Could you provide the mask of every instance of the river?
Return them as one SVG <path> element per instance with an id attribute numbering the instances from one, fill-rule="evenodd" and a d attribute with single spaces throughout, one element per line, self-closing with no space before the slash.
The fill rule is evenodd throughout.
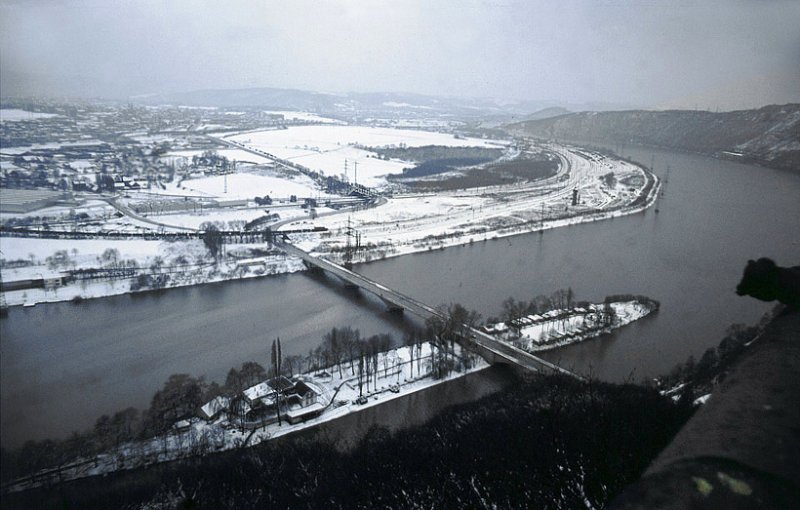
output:
<path id="1" fill-rule="evenodd" d="M 624 155 L 648 164 L 654 157 L 656 173 L 663 176 L 669 164 L 670 172 L 665 196 L 654 210 L 621 218 L 401 257 L 357 266 L 355 270 L 429 304 L 459 302 L 488 316 L 499 315 L 502 300 L 509 296 L 524 300 L 570 286 L 578 299 L 597 300 L 614 293 L 644 294 L 662 302 L 661 311 L 608 336 L 543 354 L 564 366 L 611 381 L 652 377 L 718 343 L 730 323 L 753 323 L 772 306 L 733 294 L 747 259 L 768 256 L 782 265 L 800 264 L 800 177 L 789 173 L 686 154 L 629 148 Z M 267 365 L 272 338 L 281 337 L 285 355 L 308 353 L 332 326 L 352 325 L 366 335 L 389 332 L 397 338 L 419 324 L 413 318 L 387 313 L 378 299 L 343 288 L 334 277 L 306 273 L 169 290 L 159 294 L 126 295 L 82 302 L 39 305 L 34 308 L 15 308 L 0 323 L 0 440 L 3 446 L 15 446 L 27 439 L 63 436 L 73 430 L 90 427 L 98 416 L 130 406 L 144 408 L 170 374 L 184 372 L 223 382 L 228 368 L 252 359 Z M 381 423 L 403 422 L 404 403 L 377 407 Z M 423 399 L 426 417 L 450 401 L 432 389 Z M 469 393 L 480 394 L 485 378 L 468 378 Z M 494 376 L 493 387 L 503 386 Z"/>

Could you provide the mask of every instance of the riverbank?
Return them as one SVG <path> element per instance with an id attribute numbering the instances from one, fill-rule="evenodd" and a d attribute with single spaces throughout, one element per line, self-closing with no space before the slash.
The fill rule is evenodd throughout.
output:
<path id="1" fill-rule="evenodd" d="M 293 234 L 293 241 L 305 250 L 341 263 L 347 255 L 353 263 L 368 262 L 387 258 L 609 219 L 643 212 L 655 203 L 660 186 L 659 178 L 640 166 L 573 147 L 548 146 L 561 160 L 558 174 L 552 178 L 516 185 L 474 189 L 448 193 L 407 195 L 391 197 L 378 207 L 301 219 L 280 221 L 282 229 L 321 227 L 328 231 L 321 234 Z M 134 267 L 141 283 L 132 286 L 130 280 L 71 283 L 44 288 L 3 292 L 8 306 L 87 299 L 128 293 L 295 272 L 305 269 L 298 259 L 253 255 L 269 251 L 269 244 L 227 245 L 227 256 L 213 262 L 201 241 L 160 242 L 148 241 L 133 247 L 131 241 L 85 241 L 2 237 L 5 265 L 1 270 L 4 283 L 50 272 L 112 267 L 123 259 L 129 267 Z M 350 228 L 359 234 L 359 249 L 347 251 Z M 186 215 L 178 215 L 174 229 L 186 228 Z M 229 221 L 245 213 L 237 212 L 223 216 Z M 168 215 L 159 221 L 163 228 L 169 228 Z M 247 265 L 254 258 L 262 258 L 259 264 Z M 23 267 L 8 267 L 9 260 Z"/>
<path id="2" fill-rule="evenodd" d="M 265 256 L 238 260 L 234 259 L 217 263 L 205 259 L 202 245 L 188 250 L 199 254 L 205 262 L 177 267 L 173 266 L 163 267 L 155 271 L 147 263 L 153 259 L 144 257 L 140 265 L 148 269 L 133 269 L 134 275 L 129 277 L 69 281 L 69 276 L 65 278 L 67 283 L 3 292 L 7 306 L 32 306 L 40 303 L 71 302 L 79 303 L 87 300 L 127 294 L 140 294 L 165 291 L 176 288 L 293 273 L 307 269 L 300 259 L 279 255 Z M 3 282 L 39 277 L 43 274 L 69 275 L 69 271 L 55 272 L 43 265 L 27 266 L 22 270 L 6 269 L 3 273 Z M 227 250 L 269 250 L 269 246 L 265 243 L 257 246 L 249 245 L 229 246 Z M 189 243 L 160 243 L 171 249 L 172 245 Z M 89 264 L 78 269 L 94 269 Z M 39 241 L 36 239 L 25 239 L 25 241 Z"/>
<path id="3" fill-rule="evenodd" d="M 377 427 L 350 449 L 340 451 L 324 435 L 299 441 L 267 442 L 246 452 L 230 451 L 186 462 L 177 462 L 143 469 L 110 474 L 102 478 L 77 480 L 51 487 L 3 495 L 8 508 L 146 508 L 165 505 L 204 508 L 261 508 L 267 502 L 275 508 L 404 508 L 411 500 L 426 508 L 440 507 L 443 501 L 454 501 L 458 507 L 508 506 L 515 508 L 539 508 L 556 503 L 564 508 L 601 507 L 636 479 L 692 413 L 691 406 L 677 405 L 649 389 L 632 385 L 586 384 L 559 375 L 525 379 L 507 391 L 445 410 L 442 414 L 416 426 L 395 431 Z M 592 423 L 592 433 L 587 435 L 586 424 Z"/>
<path id="4" fill-rule="evenodd" d="M 291 404 L 278 400 L 281 410 L 276 414 L 275 379 L 264 381 L 243 391 L 241 396 L 218 397 L 205 404 L 199 412 L 200 416 L 175 422 L 166 433 L 148 439 L 125 443 L 113 449 L 87 457 L 81 456 L 4 484 L 3 490 L 14 492 L 71 480 L 107 474 L 122 470 L 131 470 L 171 461 L 254 446 L 266 441 L 308 430 L 344 417 L 466 376 L 488 368 L 489 364 L 456 344 L 451 350 L 443 350 L 427 341 L 410 346 L 401 347 L 369 356 L 366 373 L 363 359 L 357 363 L 353 360 L 322 368 L 291 378 L 292 385 L 301 385 L 307 392 L 302 402 Z M 281 384 L 288 385 L 290 380 L 285 378 Z M 277 417 L 283 413 L 283 421 Z"/>
<path id="5" fill-rule="evenodd" d="M 260 266 L 258 270 L 244 269 L 239 261 L 233 260 L 214 265 L 209 269 L 183 269 L 179 271 L 160 271 L 152 276 L 166 274 L 170 276 L 157 290 L 145 285 L 135 290 L 130 287 L 134 278 L 75 283 L 46 288 L 37 288 L 3 292 L 8 306 L 33 305 L 40 303 L 75 301 L 132 293 L 144 292 L 248 278 L 258 278 L 272 275 L 293 273 L 306 270 L 301 260 L 293 257 L 263 257 L 255 261 L 247 259 L 254 266 Z M 545 231 L 558 228 L 610 219 L 643 212 L 654 204 L 657 198 L 660 182 L 656 176 L 648 173 L 649 179 L 646 192 L 639 205 L 608 211 L 582 214 L 549 220 L 529 220 L 513 225 L 499 227 L 495 230 L 488 230 L 482 225 L 471 231 L 451 233 L 420 239 L 399 240 L 396 244 L 384 243 L 368 246 L 352 254 L 352 263 L 362 263 L 450 247 L 466 245 L 518 235 Z M 343 262 L 343 251 L 320 250 L 320 235 L 296 235 L 298 246 L 312 250 L 316 256 L 323 256 L 339 263 Z M 8 281 L 52 271 L 44 265 L 32 265 L 21 271 L 13 269 L 3 269 L 3 280 Z M 23 244 L 15 248 L 15 252 L 32 252 L 40 239 L 20 238 L 15 242 Z M 62 244 L 66 247 L 76 245 L 75 241 L 48 240 L 56 251 Z M 156 248 L 155 252 L 169 251 L 175 257 L 174 245 L 183 243 L 159 243 L 167 246 Z M 195 248 L 184 249 L 196 257 L 202 255 L 203 247 L 195 241 Z M 258 245 L 241 245 L 241 249 L 269 250 L 268 244 Z M 145 254 L 140 265 L 145 267 L 153 259 Z M 112 247 L 119 243 L 128 241 L 111 241 L 103 245 Z M 238 248 L 234 245 L 227 248 L 232 251 Z"/>

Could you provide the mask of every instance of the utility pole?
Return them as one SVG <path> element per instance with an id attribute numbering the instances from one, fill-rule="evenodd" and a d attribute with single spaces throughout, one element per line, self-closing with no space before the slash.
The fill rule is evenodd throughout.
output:
<path id="1" fill-rule="evenodd" d="M 6 317 L 8 314 L 8 307 L 4 293 L 0 293 L 0 317 Z M 0 273 L 0 287 L 2 287 L 2 273 Z M 2 255 L 2 251 L 0 251 L 0 255 Z"/>
<path id="2" fill-rule="evenodd" d="M 540 227 L 539 231 L 540 235 L 543 234 L 544 227 L 545 209 L 545 205 L 543 201 L 541 205 L 540 223 Z"/>
<path id="3" fill-rule="evenodd" d="M 351 242 L 352 230 L 350 217 L 348 214 L 348 219 L 346 231 L 346 244 L 344 258 L 344 266 L 348 269 L 352 269 L 352 251 Z"/>

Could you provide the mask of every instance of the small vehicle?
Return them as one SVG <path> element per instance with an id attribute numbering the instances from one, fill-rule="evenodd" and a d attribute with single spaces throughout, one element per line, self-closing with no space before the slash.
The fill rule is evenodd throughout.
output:
<path id="1" fill-rule="evenodd" d="M 364 405 L 368 402 L 368 398 L 367 397 L 362 395 L 363 396 L 359 396 L 355 401 L 356 404 L 360 405 Z"/>
<path id="2" fill-rule="evenodd" d="M 395 385 L 390 386 L 389 390 L 394 393 L 398 393 L 400 392 L 400 388 L 398 384 L 393 384 Z"/>

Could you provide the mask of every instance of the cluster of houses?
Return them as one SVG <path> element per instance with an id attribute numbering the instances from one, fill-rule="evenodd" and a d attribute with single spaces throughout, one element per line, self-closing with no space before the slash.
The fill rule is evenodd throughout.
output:
<path id="1" fill-rule="evenodd" d="M 306 376 L 285 377 L 279 376 L 262 382 L 244 390 L 241 394 L 232 397 L 218 396 L 200 408 L 200 416 L 208 421 L 226 422 L 241 428 L 256 428 L 284 420 L 291 424 L 299 423 L 317 416 L 323 412 L 330 402 L 326 397 L 326 390 Z"/>

